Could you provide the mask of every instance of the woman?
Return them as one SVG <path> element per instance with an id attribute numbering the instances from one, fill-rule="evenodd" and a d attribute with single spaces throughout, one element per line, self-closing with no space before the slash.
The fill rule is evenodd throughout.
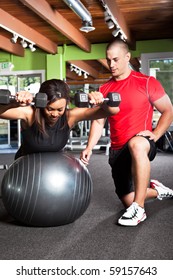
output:
<path id="1" fill-rule="evenodd" d="M 47 106 L 44 108 L 38 108 L 30 105 L 33 99 L 33 97 L 31 93 L 24 91 L 18 92 L 16 95 L 16 102 L 5 105 L 0 105 L 0 118 L 12 120 L 17 119 L 21 119 L 22 137 L 22 143 L 15 157 L 15 159 L 23 155 L 39 152 L 57 152 L 62 150 L 65 146 L 69 138 L 70 130 L 74 127 L 77 122 L 84 120 L 92 120 L 106 117 L 119 112 L 119 107 L 110 107 L 103 101 L 103 97 L 101 93 L 97 92 L 90 93 L 89 96 L 90 102 L 96 106 L 89 108 L 78 108 L 68 109 L 68 105 L 70 101 L 69 88 L 67 84 L 61 80 L 55 79 L 51 79 L 42 83 L 39 92 L 44 92 L 47 96 Z"/>

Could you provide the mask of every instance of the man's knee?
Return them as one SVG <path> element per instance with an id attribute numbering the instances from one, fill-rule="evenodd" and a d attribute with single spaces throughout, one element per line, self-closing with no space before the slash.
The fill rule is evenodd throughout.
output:
<path id="1" fill-rule="evenodd" d="M 133 155 L 142 155 L 146 154 L 147 155 L 150 149 L 150 145 L 147 139 L 143 137 L 139 136 L 135 136 L 129 140 L 128 144 L 129 150 L 132 156 Z"/>

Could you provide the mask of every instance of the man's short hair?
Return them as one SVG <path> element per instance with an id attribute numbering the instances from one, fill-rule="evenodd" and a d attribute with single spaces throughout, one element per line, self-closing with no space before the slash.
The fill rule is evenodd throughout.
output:
<path id="1" fill-rule="evenodd" d="M 123 48 L 128 52 L 129 52 L 129 47 L 127 43 L 121 39 L 120 38 L 116 38 L 114 39 L 110 42 L 108 44 L 106 48 L 106 52 L 110 49 L 114 47 L 115 46 L 119 45 Z"/>

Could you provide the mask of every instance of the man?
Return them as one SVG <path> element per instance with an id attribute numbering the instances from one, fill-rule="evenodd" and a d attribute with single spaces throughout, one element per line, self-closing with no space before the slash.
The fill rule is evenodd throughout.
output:
<path id="1" fill-rule="evenodd" d="M 154 77 L 150 77 L 138 72 L 131 70 L 129 66 L 130 54 L 127 43 L 117 38 L 107 46 L 106 52 L 107 62 L 113 77 L 106 83 L 100 87 L 100 100 L 106 97 L 109 92 L 117 92 L 121 95 L 120 112 L 113 116 L 109 117 L 111 145 L 109 159 L 109 163 L 112 169 L 112 176 L 114 180 L 117 195 L 127 209 L 117 222 L 121 225 L 130 226 L 135 226 L 146 219 L 146 215 L 144 207 L 145 199 L 157 197 L 161 199 L 165 197 L 173 197 L 173 190 L 167 188 L 156 180 L 151 181 L 151 187 L 148 188 L 150 173 L 150 161 L 154 159 L 156 152 L 155 142 L 166 132 L 173 120 L 173 107 L 168 96 L 159 82 Z M 92 149 L 96 144 L 100 138 L 105 121 L 105 119 L 93 121 L 91 127 L 87 147 L 81 154 L 81 160 L 87 165 L 92 153 Z M 152 119 L 154 107 L 162 114 L 154 130 L 152 130 Z"/>

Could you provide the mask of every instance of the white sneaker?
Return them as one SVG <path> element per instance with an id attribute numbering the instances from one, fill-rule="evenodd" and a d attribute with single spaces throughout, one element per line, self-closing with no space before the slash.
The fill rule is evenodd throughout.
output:
<path id="1" fill-rule="evenodd" d="M 139 224 L 140 222 L 144 221 L 147 217 L 145 211 L 145 209 L 141 207 L 135 202 L 133 202 L 131 206 L 127 208 L 125 213 L 120 217 L 118 221 L 118 224 L 126 226 L 135 226 Z"/>
<path id="2" fill-rule="evenodd" d="M 156 190 L 158 193 L 157 199 L 158 198 L 160 200 L 162 200 L 164 198 L 173 198 L 173 190 L 163 185 L 162 183 L 157 180 L 151 180 L 150 182 L 150 186 L 151 188 Z"/>

